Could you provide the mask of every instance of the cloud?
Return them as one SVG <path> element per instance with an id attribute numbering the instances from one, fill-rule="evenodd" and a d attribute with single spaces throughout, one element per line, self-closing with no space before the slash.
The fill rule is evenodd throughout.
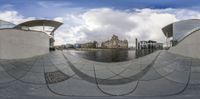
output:
<path id="1" fill-rule="evenodd" d="M 72 5 L 71 4 L 70 2 L 62 2 L 48 1 L 40 1 L 36 3 L 38 4 L 38 5 L 44 8 L 51 8 L 60 7 Z"/>
<path id="2" fill-rule="evenodd" d="M 194 10 L 182 9 L 174 9 L 170 8 L 164 9 L 142 9 L 124 10 L 120 10 L 109 8 L 98 8 L 94 9 L 90 9 L 83 11 L 85 12 L 74 13 L 70 13 L 63 15 L 65 16 L 59 16 L 52 19 L 54 20 L 65 23 L 56 31 L 55 35 L 56 45 L 61 44 L 72 43 L 70 44 L 77 43 L 82 43 L 91 41 L 95 40 L 99 42 L 100 43 L 103 41 L 110 39 L 113 34 L 118 35 L 120 40 L 121 39 L 123 40 L 126 39 L 129 41 L 129 46 L 134 46 L 135 42 L 135 38 L 138 38 L 140 40 L 155 40 L 161 42 L 165 42 L 165 37 L 162 32 L 161 28 L 173 22 L 180 20 L 195 18 L 199 19 L 200 17 L 200 12 Z M 16 11 L 12 10 L 13 11 L 0 11 L 0 19 L 3 20 L 11 22 L 16 24 L 29 20 L 36 19 L 33 17 L 26 17 L 20 14 Z"/>
<path id="3" fill-rule="evenodd" d="M 57 17 L 52 20 L 54 20 L 60 22 L 64 22 L 64 19 L 61 17 Z"/>
<path id="4" fill-rule="evenodd" d="M 12 10 L 10 11 L 0 11 L 0 20 L 2 20 L 10 22 L 16 24 L 20 24 L 18 23 L 25 22 L 26 21 L 36 19 L 33 17 L 25 17 L 17 12 L 17 11 Z"/>
<path id="5" fill-rule="evenodd" d="M 130 46 L 134 46 L 135 42 L 135 38 L 138 38 L 140 40 L 155 40 L 159 42 L 165 42 L 165 37 L 162 32 L 161 29 L 165 26 L 173 22 L 180 20 L 188 19 L 193 18 L 200 18 L 200 12 L 184 9 L 174 9 L 170 8 L 164 9 L 145 9 L 123 10 L 119 10 L 108 8 L 99 8 L 97 9 L 92 9 L 88 10 L 83 13 L 67 15 L 63 18 L 66 25 L 62 26 L 67 28 L 61 30 L 63 31 L 57 34 L 57 37 L 63 37 L 64 41 L 63 43 L 82 43 L 91 41 L 95 40 L 101 43 L 103 41 L 110 39 L 113 34 L 118 35 L 121 40 L 126 39 L 130 42 L 129 43 Z"/>
<path id="6" fill-rule="evenodd" d="M 2 10 L 9 9 L 13 9 L 14 5 L 10 4 L 5 4 L 1 6 L 0 9 Z"/>

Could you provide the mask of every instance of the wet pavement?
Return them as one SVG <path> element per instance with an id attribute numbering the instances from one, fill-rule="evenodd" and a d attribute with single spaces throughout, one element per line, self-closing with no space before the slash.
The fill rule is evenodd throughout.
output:
<path id="1" fill-rule="evenodd" d="M 128 60 L 130 61 L 108 63 L 98 62 L 89 60 L 79 57 L 75 56 L 69 51 L 56 51 L 43 56 L 39 56 L 27 59 L 13 60 L 0 60 L 0 95 L 1 99 L 4 98 L 21 98 L 19 99 L 36 98 L 42 99 L 46 98 L 50 99 L 63 98 L 105 98 L 136 98 L 147 99 L 151 98 L 153 99 L 162 97 L 163 98 L 175 98 L 179 99 L 188 98 L 198 98 L 200 93 L 200 60 L 188 57 L 173 54 L 166 51 L 157 51 L 148 55 L 136 59 Z"/>

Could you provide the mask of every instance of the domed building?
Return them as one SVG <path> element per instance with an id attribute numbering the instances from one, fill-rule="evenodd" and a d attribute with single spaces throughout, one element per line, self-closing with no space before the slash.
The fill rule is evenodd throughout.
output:
<path id="1" fill-rule="evenodd" d="M 102 42 L 101 47 L 104 48 L 128 48 L 128 41 L 126 40 L 119 40 L 118 37 L 119 36 L 113 35 L 111 39 L 112 40 L 108 40 L 104 42 Z"/>

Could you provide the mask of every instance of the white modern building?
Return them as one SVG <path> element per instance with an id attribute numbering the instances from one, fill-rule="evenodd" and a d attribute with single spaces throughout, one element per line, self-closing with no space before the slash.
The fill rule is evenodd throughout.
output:
<path id="1" fill-rule="evenodd" d="M 163 43 L 158 43 L 155 41 L 150 40 L 148 41 L 140 41 L 138 44 L 138 49 L 163 49 Z"/>
<path id="2" fill-rule="evenodd" d="M 39 55 L 41 55 L 49 53 L 49 50 L 52 46 L 53 48 L 54 38 L 54 33 L 55 31 L 62 23 L 50 20 L 35 20 L 29 21 L 16 25 L 12 24 L 12 23 L 0 20 L 0 59 L 16 59 L 27 58 Z"/>
<path id="3" fill-rule="evenodd" d="M 171 43 L 172 47 L 169 50 L 170 52 L 181 55 L 196 58 L 200 58 L 200 20 L 198 19 L 191 19 L 187 20 L 184 20 L 176 22 L 173 23 L 166 26 L 162 29 L 164 34 L 167 38 L 171 38 Z"/>

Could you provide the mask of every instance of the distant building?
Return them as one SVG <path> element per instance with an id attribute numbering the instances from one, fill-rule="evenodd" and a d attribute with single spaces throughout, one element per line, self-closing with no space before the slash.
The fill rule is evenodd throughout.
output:
<path id="1" fill-rule="evenodd" d="M 157 48 L 155 49 L 163 49 L 163 43 L 156 43 L 155 47 Z"/>
<path id="2" fill-rule="evenodd" d="M 74 48 L 74 45 L 70 44 L 66 44 L 65 47 L 66 48 Z"/>
<path id="3" fill-rule="evenodd" d="M 163 43 L 157 43 L 156 41 L 150 40 L 148 41 L 140 41 L 138 44 L 138 49 L 163 49 Z"/>
<path id="4" fill-rule="evenodd" d="M 80 48 L 81 46 L 81 44 L 76 43 L 75 45 L 74 43 L 74 48 Z"/>
<path id="5" fill-rule="evenodd" d="M 65 47 L 65 45 L 54 45 L 55 49 L 58 50 L 63 50 Z"/>
<path id="6" fill-rule="evenodd" d="M 92 41 L 94 42 L 83 43 L 85 44 L 80 44 L 80 47 L 83 48 L 97 48 L 97 41 Z"/>
<path id="7" fill-rule="evenodd" d="M 118 37 L 119 36 L 113 35 L 111 40 L 108 40 L 104 42 L 102 42 L 101 47 L 104 48 L 128 48 L 128 41 L 126 40 L 119 40 Z"/>

